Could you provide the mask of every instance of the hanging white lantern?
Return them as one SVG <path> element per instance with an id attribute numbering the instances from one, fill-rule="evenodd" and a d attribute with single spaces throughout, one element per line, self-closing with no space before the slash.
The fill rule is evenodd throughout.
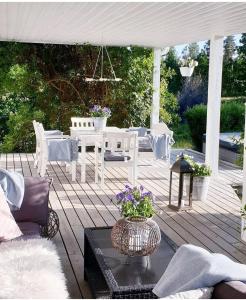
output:
<path id="1" fill-rule="evenodd" d="M 96 63 L 92 77 L 89 77 L 85 78 L 85 81 L 88 82 L 102 82 L 111 81 L 118 82 L 122 80 L 121 78 L 117 78 L 114 71 L 109 54 L 106 47 L 106 46 L 101 45 L 100 48 Z M 107 57 L 109 61 L 111 71 L 112 75 L 112 78 L 108 78 L 103 76 L 103 72 L 104 54 L 104 50 L 106 53 Z M 96 72 L 99 60 L 100 58 L 101 60 L 101 64 L 100 77 L 98 78 L 94 77 L 96 76 Z"/>

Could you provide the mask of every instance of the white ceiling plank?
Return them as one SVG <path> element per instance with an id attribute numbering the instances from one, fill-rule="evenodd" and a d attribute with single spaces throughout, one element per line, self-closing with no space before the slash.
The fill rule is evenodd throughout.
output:
<path id="1" fill-rule="evenodd" d="M 216 34 L 224 36 L 246 32 L 246 3 L 242 2 L 155 2 L 137 2 L 133 3 L 129 2 L 63 2 L 17 3 L 0 3 L 0 40 L 42 43 L 73 44 L 90 43 L 96 45 L 102 44 L 120 46 L 136 45 L 150 47 L 163 47 L 209 39 Z"/>

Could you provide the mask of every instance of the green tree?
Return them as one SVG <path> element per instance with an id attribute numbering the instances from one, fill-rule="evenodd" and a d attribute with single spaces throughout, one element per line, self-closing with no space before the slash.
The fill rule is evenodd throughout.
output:
<path id="1" fill-rule="evenodd" d="M 197 59 L 199 52 L 199 45 L 196 43 L 192 43 L 188 45 L 183 49 L 182 54 L 182 55 L 184 58 L 191 57 L 193 59 Z"/>
<path id="2" fill-rule="evenodd" d="M 170 47 L 169 51 L 166 56 L 165 59 L 165 64 L 167 68 L 173 71 L 173 74 L 171 79 L 169 80 L 168 89 L 169 92 L 174 94 L 177 95 L 182 85 L 182 77 L 179 68 L 179 59 L 177 55 L 176 51 L 174 47 Z"/>
<path id="3" fill-rule="evenodd" d="M 237 74 L 235 67 L 235 62 L 236 46 L 235 41 L 233 36 L 228 36 L 224 41 L 224 54 L 223 63 L 222 84 L 222 95 L 225 96 L 231 96 L 235 93 L 236 87 L 236 80 Z"/>
<path id="4" fill-rule="evenodd" d="M 229 36 L 225 38 L 224 43 L 224 61 L 226 64 L 232 61 L 236 52 L 236 45 L 235 41 L 234 36 Z"/>
<path id="5" fill-rule="evenodd" d="M 210 40 L 207 40 L 204 45 L 203 51 L 204 51 L 207 57 L 209 57 L 210 53 Z"/>
<path id="6" fill-rule="evenodd" d="M 31 112 L 43 112 L 42 120 L 45 128 L 56 128 L 68 133 L 72 115 L 87 115 L 91 106 L 97 104 L 109 106 L 113 112 L 108 125 L 120 126 L 139 125 L 148 127 L 152 98 L 153 50 L 139 47 L 107 47 L 117 77 L 123 78 L 121 82 L 87 82 L 84 78 L 92 76 L 98 55 L 99 48 L 89 45 L 54 45 L 7 43 L 0 42 L 0 112 L 4 112 L 1 117 L 0 124 L 6 124 L 0 133 L 0 145 L 2 141 L 4 151 L 14 151 L 33 150 L 32 142 L 21 144 L 21 137 L 25 142 L 28 135 L 33 142 L 33 129 L 30 120 L 35 117 Z M 162 63 L 161 74 L 161 90 L 162 116 L 170 125 L 177 120 L 174 109 L 176 98 L 167 93 L 168 82 L 174 75 L 173 70 Z M 109 61 L 104 60 L 104 77 L 112 76 Z M 26 129 L 20 130 L 13 120 L 22 124 Z M 29 124 L 24 123 L 25 118 Z M 25 110 L 22 105 L 25 104 Z M 15 138 L 19 134 L 18 139 Z"/>
<path id="7" fill-rule="evenodd" d="M 236 76 L 235 81 L 235 86 L 233 90 L 234 94 L 238 96 L 242 96 L 246 95 L 246 33 L 243 33 L 240 39 L 240 44 L 237 48 L 238 56 L 236 60 L 234 62 L 234 67 Z"/>
<path id="8" fill-rule="evenodd" d="M 33 111 L 32 107 L 27 104 L 23 104 L 18 111 L 18 112 L 10 114 L 8 122 L 8 130 L 9 130 L 8 134 L 4 136 L 2 144 L 0 148 L 0 151 L 5 152 L 14 152 L 12 151 L 21 152 L 34 152 L 35 148 L 35 135 L 33 129 L 32 120 L 36 120 L 40 122 L 44 121 L 44 113 L 37 110 Z"/>

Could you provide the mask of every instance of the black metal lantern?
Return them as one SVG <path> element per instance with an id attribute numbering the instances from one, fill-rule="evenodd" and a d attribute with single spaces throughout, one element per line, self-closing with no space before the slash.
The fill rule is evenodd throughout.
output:
<path id="1" fill-rule="evenodd" d="M 185 159 L 183 153 L 182 153 L 177 161 L 172 165 L 170 173 L 170 177 L 169 198 L 169 207 L 176 210 L 187 210 L 192 208 L 192 201 L 193 179 L 193 170 L 191 166 Z M 173 179 L 173 173 L 175 173 L 179 174 L 178 194 L 176 198 L 174 200 L 173 197 L 173 191 L 172 187 Z M 186 185 L 186 197 L 184 197 L 184 181 Z M 185 200 L 188 200 L 188 205 L 187 205 Z M 177 204 L 173 204 L 174 201 Z"/>

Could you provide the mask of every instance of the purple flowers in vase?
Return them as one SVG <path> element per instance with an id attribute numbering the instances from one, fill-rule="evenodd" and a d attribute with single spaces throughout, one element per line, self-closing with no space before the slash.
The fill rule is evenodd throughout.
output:
<path id="1" fill-rule="evenodd" d="M 138 187 L 130 187 L 129 185 L 125 185 L 125 190 L 121 192 L 116 195 L 117 203 L 117 204 L 121 206 L 120 211 L 121 211 L 121 215 L 127 218 L 138 217 L 151 218 L 155 213 L 154 206 L 153 208 L 154 202 L 154 197 L 152 193 L 148 191 L 145 191 L 143 186 L 141 185 Z"/>
<path id="2" fill-rule="evenodd" d="M 95 105 L 90 109 L 90 113 L 91 117 L 98 118 L 96 117 L 103 118 L 109 118 L 111 115 L 111 110 L 107 107 L 102 107 L 99 105 Z"/>

